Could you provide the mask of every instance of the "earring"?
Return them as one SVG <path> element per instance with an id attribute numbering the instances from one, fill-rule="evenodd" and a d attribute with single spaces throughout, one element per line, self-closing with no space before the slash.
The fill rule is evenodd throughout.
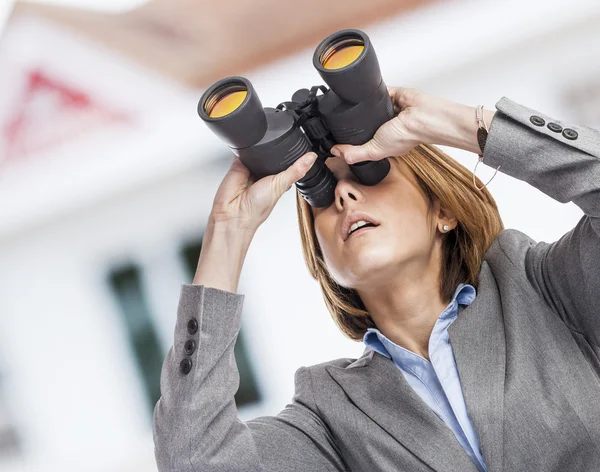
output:
<path id="1" fill-rule="evenodd" d="M 448 231 L 449 230 L 449 226 L 448 225 L 444 225 L 443 228 L 444 231 Z"/>

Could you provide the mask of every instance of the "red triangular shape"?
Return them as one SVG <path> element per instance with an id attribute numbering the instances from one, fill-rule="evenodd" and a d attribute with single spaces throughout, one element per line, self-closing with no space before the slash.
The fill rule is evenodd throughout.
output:
<path id="1" fill-rule="evenodd" d="M 110 109 L 95 101 L 90 95 L 46 74 L 38 69 L 30 72 L 27 77 L 27 84 L 23 96 L 12 117 L 4 128 L 5 157 L 8 161 L 35 153 L 48 150 L 91 130 L 117 122 L 128 122 L 132 120 L 127 113 Z"/>

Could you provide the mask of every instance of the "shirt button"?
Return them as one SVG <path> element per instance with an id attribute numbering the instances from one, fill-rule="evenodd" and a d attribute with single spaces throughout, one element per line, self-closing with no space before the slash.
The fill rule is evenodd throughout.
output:
<path id="1" fill-rule="evenodd" d="M 192 363 L 191 359 L 187 358 L 184 358 L 180 363 L 180 372 L 186 375 L 190 372 L 192 367 Z"/>
<path id="2" fill-rule="evenodd" d="M 192 335 L 196 333 L 198 329 L 198 323 L 196 319 L 194 318 L 193 318 L 189 320 L 187 324 L 187 329 L 188 333 Z"/>
<path id="3" fill-rule="evenodd" d="M 565 128 L 562 133 L 563 136 L 568 139 L 573 140 L 577 139 L 578 135 L 578 133 L 574 130 L 570 128 Z"/>
<path id="4" fill-rule="evenodd" d="M 196 347 L 196 342 L 195 344 L 194 340 L 187 340 L 184 345 L 184 352 L 188 355 L 190 355 L 194 352 Z"/>
<path id="5" fill-rule="evenodd" d="M 545 120 L 539 116 L 535 115 L 532 115 L 530 118 L 531 123 L 532 123 L 537 126 L 542 126 L 545 124 Z"/>
<path id="6" fill-rule="evenodd" d="M 560 132 L 564 129 L 558 124 L 553 122 L 549 122 L 547 125 L 547 128 L 554 132 Z"/>

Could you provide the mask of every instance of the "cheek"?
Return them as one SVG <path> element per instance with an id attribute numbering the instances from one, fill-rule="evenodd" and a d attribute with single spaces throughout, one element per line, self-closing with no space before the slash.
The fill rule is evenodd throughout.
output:
<path id="1" fill-rule="evenodd" d="M 337 233 L 334 225 L 322 220 L 320 221 L 315 220 L 315 233 L 324 259 L 328 266 L 336 260 L 336 254 L 338 249 L 337 240 Z"/>

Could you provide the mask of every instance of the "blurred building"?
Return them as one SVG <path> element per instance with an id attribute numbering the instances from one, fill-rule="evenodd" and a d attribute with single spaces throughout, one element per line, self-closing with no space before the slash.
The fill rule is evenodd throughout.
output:
<path id="1" fill-rule="evenodd" d="M 373 41 L 386 83 L 413 87 L 472 105 L 485 104 L 490 110 L 502 95 L 568 122 L 600 127 L 600 4 L 594 0 L 574 0 L 567 9 L 557 0 L 524 3 L 462 0 L 443 2 L 375 0 L 289 3 L 270 0 L 212 2 L 176 0 L 155 1 L 119 15 L 18 2 L 0 42 L 0 398 L 0 470 L 9 472 L 68 471 L 155 471 L 151 429 L 152 411 L 160 393 L 158 381 L 162 362 L 172 342 L 180 285 L 191 282 L 202 243 L 203 228 L 217 187 L 230 164 L 231 152 L 200 122 L 195 108 L 203 88 L 226 74 L 249 77 L 266 107 L 288 100 L 296 89 L 322 83 L 311 63 L 313 49 L 322 38 L 339 28 L 363 28 Z M 235 349 L 241 380 L 236 400 L 242 420 L 279 412 L 292 398 L 295 369 L 334 358 L 359 356 L 364 346 L 343 338 L 328 315 L 315 282 L 310 279 L 302 261 L 293 192 L 288 192 L 257 234 L 246 260 L 238 292 L 246 294 L 243 325 Z M 506 226 L 519 228 L 535 238 L 553 241 L 574 225 L 582 213 L 575 205 L 557 203 L 528 185 L 499 173 L 490 187 L 499 204 Z M 471 170 L 476 163 L 475 155 L 447 150 Z M 485 183 L 494 169 L 478 167 L 478 175 Z"/>

